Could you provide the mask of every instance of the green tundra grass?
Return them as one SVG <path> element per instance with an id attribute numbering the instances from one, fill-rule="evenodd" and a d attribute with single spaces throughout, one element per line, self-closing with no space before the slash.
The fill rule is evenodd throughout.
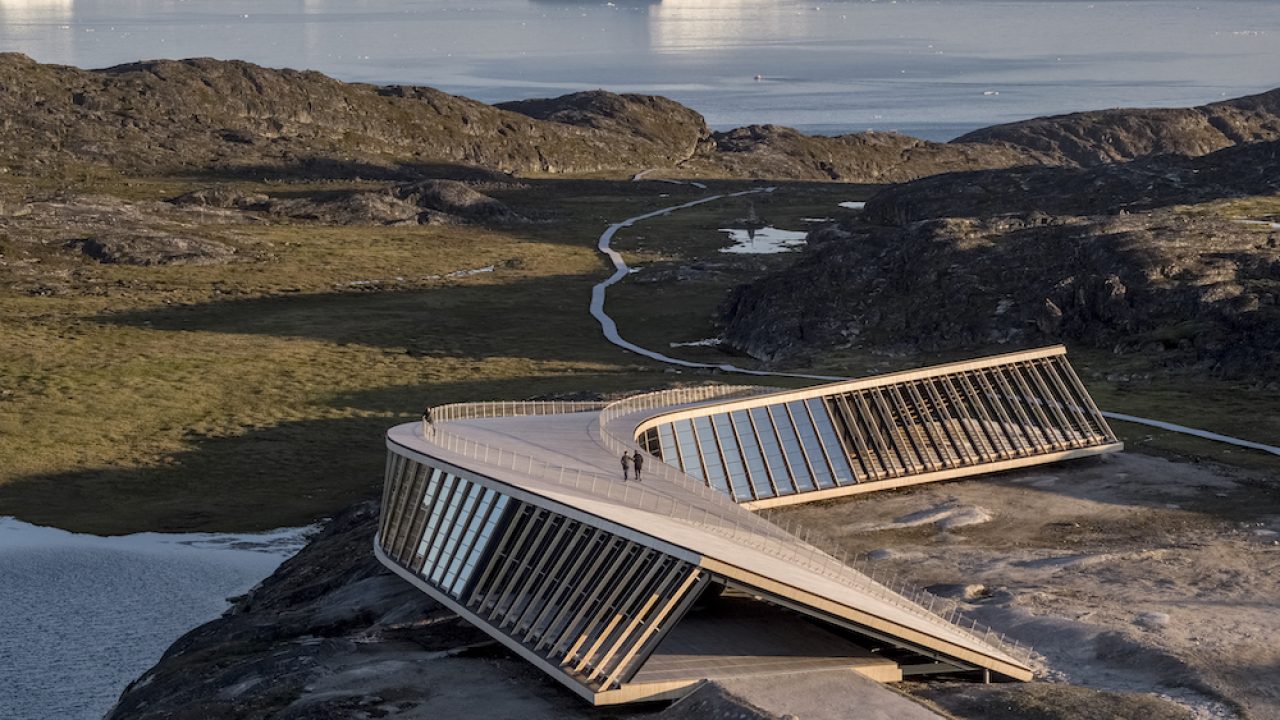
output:
<path id="1" fill-rule="evenodd" d="M 425 403 L 620 392 L 707 380 L 761 382 L 707 372 L 670 370 L 609 345 L 586 310 L 591 287 L 612 271 L 594 245 L 608 223 L 703 195 L 691 186 L 599 180 L 533 180 L 489 191 L 536 221 L 512 226 L 329 227 L 306 223 L 191 228 L 235 245 L 244 261 L 208 266 L 139 267 L 99 264 L 68 248 L 55 232 L 28 236 L 11 226 L 0 231 L 0 514 L 73 530 L 110 534 L 146 530 L 246 531 L 308 523 L 379 490 L 383 460 L 382 433 L 389 425 L 416 418 Z M 865 199 L 867 187 L 794 184 L 765 195 L 714 203 L 637 225 L 620 233 L 615 245 L 640 272 L 610 291 L 609 306 L 625 337 L 646 346 L 693 359 L 749 365 L 752 361 L 705 348 L 670 348 L 670 344 L 715 336 L 715 312 L 733 286 L 786 261 L 785 256 L 725 256 L 720 231 L 752 212 L 777 227 L 803 230 L 805 217 L 840 217 L 839 201 Z M 1104 408 L 1150 416 L 1265 441 L 1280 437 L 1275 394 L 1209 382 L 1114 386 L 1105 379 L 1115 361 L 1102 353 L 1080 353 L 1076 360 Z M 1280 459 L 1166 433 L 1116 425 L 1131 448 L 1198 457 L 1273 473 Z M 75 179 L 73 190 L 155 201 L 209 184 L 204 180 L 94 178 Z M 817 371 L 853 375 L 901 368 L 905 361 L 864 354 L 827 357 Z M 239 190 L 298 195 L 370 184 L 241 182 Z M 0 201 L 51 192 L 49 182 L 6 178 L 0 184 Z M 695 263 L 712 270 L 682 281 L 660 273 Z M 747 189 L 747 183 L 724 183 L 712 192 Z"/>

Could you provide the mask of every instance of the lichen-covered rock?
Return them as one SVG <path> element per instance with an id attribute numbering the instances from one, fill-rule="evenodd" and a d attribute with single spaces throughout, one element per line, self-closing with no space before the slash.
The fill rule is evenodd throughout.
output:
<path id="1" fill-rule="evenodd" d="M 1223 220 L 1164 211 L 1109 217 L 1044 217 L 944 218 L 893 227 L 848 224 L 848 238 L 813 243 L 793 265 L 737 289 L 723 308 L 726 343 L 768 362 L 790 361 L 837 348 L 855 347 L 881 352 L 945 352 L 1069 341 L 1120 353 L 1139 353 L 1171 370 L 1196 369 L 1227 377 L 1274 378 L 1280 371 L 1280 249 L 1269 247 L 1258 229 Z"/>
<path id="2" fill-rule="evenodd" d="M 207 265 L 227 262 L 235 256 L 235 249 L 223 243 L 206 239 L 135 233 L 120 233 L 73 241 L 73 245 L 77 247 L 86 255 L 102 263 L 146 266 L 169 265 Z"/>

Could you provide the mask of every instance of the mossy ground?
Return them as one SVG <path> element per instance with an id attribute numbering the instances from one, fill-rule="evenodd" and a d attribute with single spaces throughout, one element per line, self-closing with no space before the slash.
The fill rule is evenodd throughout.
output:
<path id="1" fill-rule="evenodd" d="M 674 372 L 609 345 L 586 310 L 591 287 L 610 271 L 594 244 L 607 223 L 702 196 L 692 186 L 600 180 L 531 180 L 488 191 L 538 221 L 509 227 L 330 227 L 297 223 L 189 228 L 235 245 L 246 261 L 214 266 L 139 267 L 98 264 L 47 238 L 0 237 L 0 459 L 0 514 L 80 531 L 116 533 L 144 530 L 252 530 L 307 523 L 378 491 L 383 459 L 381 435 L 387 426 L 416 417 L 425 403 L 638 389 L 706 378 L 707 373 Z M 712 203 L 620 232 L 615 246 L 643 272 L 703 262 L 714 270 L 695 280 L 626 281 L 609 292 L 609 308 L 627 339 L 684 357 L 749 365 L 751 360 L 704 348 L 669 348 L 667 344 L 714 336 L 716 310 L 732 287 L 786 260 L 785 256 L 727 256 L 717 252 L 726 242 L 718 230 L 755 211 L 765 223 L 803 230 L 805 217 L 839 217 L 838 202 L 866 198 L 867 187 L 792 184 L 772 194 Z M 1103 406 L 1264 441 L 1280 436 L 1278 400 L 1270 394 L 1208 381 L 1113 385 L 1104 378 L 1117 361 L 1101 353 L 1078 353 L 1076 361 Z M 1203 441 L 1117 424 L 1129 446 L 1206 458 L 1263 470 L 1280 470 L 1280 460 Z M 211 184 L 205 179 L 84 177 L 73 189 L 135 200 L 159 200 Z M 899 360 L 864 353 L 830 355 L 815 369 L 836 375 L 897 369 Z M 367 183 L 292 183 L 238 181 L 240 191 L 301 195 L 372 186 Z M 9 177 L 0 184 L 7 199 L 53 192 L 49 183 Z M 40 277 L 59 277 L 59 291 L 40 295 Z M 440 276 L 493 265 L 494 271 L 459 277 Z M 747 183 L 723 183 L 714 192 L 752 188 Z"/>

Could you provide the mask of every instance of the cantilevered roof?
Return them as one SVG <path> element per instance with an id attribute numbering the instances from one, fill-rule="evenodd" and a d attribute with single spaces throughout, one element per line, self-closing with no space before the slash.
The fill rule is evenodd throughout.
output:
<path id="1" fill-rule="evenodd" d="M 767 622 L 739 606 L 733 618 L 702 617 L 684 633 L 671 634 L 706 589 L 714 584 L 817 620 L 887 652 L 877 654 L 815 629 L 811 656 L 779 650 L 789 668 L 840 665 L 883 681 L 914 672 L 981 671 L 1012 679 L 1031 679 L 1027 651 L 956 615 L 953 603 L 900 588 L 893 591 L 838 557 L 756 515 L 750 508 L 957 477 L 1114 450 L 1120 447 L 1058 347 L 792 391 L 715 385 L 647 394 L 612 403 L 506 402 L 445 406 L 433 409 L 434 423 L 409 423 L 389 430 L 387 475 L 376 554 L 389 567 L 578 693 L 599 704 L 678 696 L 714 670 L 697 671 L 696 649 L 718 633 L 753 632 L 762 643 L 770 633 L 741 629 Z M 641 445 L 652 454 L 641 482 L 624 482 L 620 455 Z M 781 667 L 775 659 L 751 657 L 746 644 L 725 639 L 717 644 L 741 668 Z"/>
<path id="2" fill-rule="evenodd" d="M 647 451 L 753 509 L 954 478 L 1115 451 L 1122 447 L 1066 358 L 1065 348 L 1056 346 L 795 390 L 757 394 L 745 398 L 676 409 L 651 416 L 634 428 L 609 426 L 618 434 L 630 430 Z M 610 411 L 617 413 L 637 401 L 625 401 Z"/>

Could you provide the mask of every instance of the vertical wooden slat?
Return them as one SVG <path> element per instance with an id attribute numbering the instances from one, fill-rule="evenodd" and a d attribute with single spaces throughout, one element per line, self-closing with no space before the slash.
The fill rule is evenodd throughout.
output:
<path id="1" fill-rule="evenodd" d="M 619 629 L 613 640 L 603 652 L 590 654 L 596 659 L 591 663 L 592 670 L 586 678 L 587 682 L 592 682 L 614 665 L 614 659 L 618 652 L 631 647 L 639 643 L 640 637 L 633 637 L 636 631 L 649 617 L 651 610 L 665 598 L 685 570 L 686 564 L 667 557 L 668 562 L 659 562 L 654 564 L 654 570 L 666 570 L 663 574 L 652 581 L 642 582 L 631 605 L 629 621 Z"/>
<path id="2" fill-rule="evenodd" d="M 556 589 L 565 579 L 561 573 L 565 566 L 571 559 L 580 558 L 586 542 L 590 535 L 590 527 L 578 521 L 568 521 L 565 528 L 571 528 L 562 546 L 557 549 L 555 562 L 546 573 L 542 582 L 530 589 L 531 599 L 522 612 L 512 625 L 512 634 L 523 633 L 533 623 L 526 623 L 530 613 L 534 613 L 534 623 L 542 615 Z"/>
<path id="3" fill-rule="evenodd" d="M 999 457 L 1000 447 L 992 433 L 992 429 L 983 424 L 985 411 L 979 411 L 975 404 L 968 401 L 954 385 L 949 376 L 941 376 L 940 385 L 956 410 L 956 417 L 964 433 L 975 449 L 980 459 L 984 461 L 991 461 Z M 977 428 L 976 434 L 974 428 L 975 424 Z"/>
<path id="4" fill-rule="evenodd" d="M 555 559 L 552 550 L 560 544 L 566 536 L 572 537 L 569 527 L 571 523 L 567 518 L 557 523 L 554 518 L 549 518 L 546 526 L 558 525 L 553 535 L 544 544 L 541 540 L 531 546 L 531 551 L 538 553 L 535 563 L 514 593 L 514 600 L 498 624 L 498 628 L 504 628 L 508 625 L 514 625 L 527 608 L 532 599 L 530 593 L 539 576 L 550 562 Z M 523 598 L 528 598 L 528 602 L 520 603 Z M 539 551 L 543 546 L 545 550 Z"/>
<path id="5" fill-rule="evenodd" d="M 485 588 L 495 576 L 501 574 L 501 566 L 505 564 L 504 555 L 508 554 L 508 548 L 517 529 L 520 525 L 519 516 L 527 506 L 510 499 L 504 511 L 510 516 L 501 532 L 501 538 L 498 543 L 494 544 L 487 563 L 473 586 L 471 595 L 466 604 L 469 608 L 476 610 L 476 615 L 480 614 L 479 610 L 488 592 Z"/>
<path id="6" fill-rule="evenodd" d="M 415 573 L 420 573 L 429 548 L 424 548 L 422 544 L 426 530 L 426 526 L 439 503 L 443 481 L 447 474 L 440 470 L 432 469 L 428 474 L 427 491 L 431 491 L 432 479 L 435 478 L 435 487 L 429 499 L 424 497 L 422 519 L 422 527 L 418 528 L 415 534 L 417 544 L 409 546 L 414 550 L 409 554 L 410 559 L 409 568 Z"/>
<path id="7" fill-rule="evenodd" d="M 516 545 L 512 554 L 515 561 L 510 572 L 500 579 L 500 587 L 496 599 L 487 616 L 491 622 L 507 613 L 516 602 L 515 590 L 519 587 L 536 558 L 530 558 L 540 546 L 554 524 L 551 513 L 539 508 L 529 522 L 531 528 L 537 528 L 528 544 L 522 542 Z M 505 608 L 504 601 L 509 601 Z"/>
<path id="8" fill-rule="evenodd" d="M 556 587 L 552 591 L 543 607 L 527 626 L 523 641 L 527 643 L 534 641 L 537 635 L 537 645 L 541 644 L 538 629 L 549 613 L 557 613 L 548 620 L 548 629 L 554 624 L 555 619 L 567 604 L 567 600 L 576 584 L 576 579 L 586 563 L 599 556 L 600 552 L 592 553 L 592 549 L 600 550 L 611 540 L 608 534 L 588 526 L 584 526 L 584 538 L 571 566 L 559 579 Z"/>
<path id="9" fill-rule="evenodd" d="M 1060 374 L 1056 365 L 1051 360 L 1047 359 L 1040 364 L 1043 374 L 1049 378 L 1050 383 L 1056 390 L 1064 405 L 1075 419 L 1075 424 L 1081 436 L 1082 442 L 1096 442 L 1101 436 L 1090 420 L 1081 404 L 1074 396 L 1064 379 Z"/>
<path id="10" fill-rule="evenodd" d="M 640 637 L 631 646 L 626 655 L 620 658 L 604 683 L 605 687 L 611 687 L 629 679 L 635 671 L 636 661 L 645 659 L 693 604 L 705 585 L 709 582 L 709 575 L 695 567 L 689 566 L 688 573 L 666 602 L 652 616 Z"/>
<path id="11" fill-rule="evenodd" d="M 403 562 L 402 550 L 409 533 L 413 509 L 417 504 L 416 500 L 421 491 L 420 487 L 423 475 L 427 472 L 427 467 L 414 462 L 409 464 L 403 482 L 404 488 L 397 501 L 395 524 L 389 554 L 398 561 Z"/>
<path id="12" fill-rule="evenodd" d="M 628 589 L 634 577 L 642 567 L 648 566 L 657 555 L 654 550 L 636 545 L 632 552 L 622 557 L 634 557 L 633 561 L 625 564 L 620 573 L 615 573 L 603 589 L 607 588 L 607 594 L 596 603 L 595 609 L 586 613 L 586 621 L 577 625 L 576 639 L 566 650 L 561 664 L 565 666 L 571 663 L 576 654 L 591 638 L 594 629 L 600 625 L 618 600 Z"/>
<path id="13" fill-rule="evenodd" d="M 567 592 L 560 604 L 560 609 L 546 626 L 546 630 L 536 644 L 535 650 L 540 650 L 545 646 L 554 648 L 560 634 L 557 629 L 563 629 L 562 622 L 571 625 L 574 619 L 568 615 L 577 607 L 580 611 L 583 600 L 575 602 L 574 597 L 582 593 L 583 587 L 593 587 L 602 568 L 625 548 L 627 544 L 619 537 L 599 531 L 605 542 L 596 557 L 592 559 L 591 565 L 567 587 Z"/>
<path id="14" fill-rule="evenodd" d="M 539 508 L 522 503 L 521 512 L 512 519 L 513 524 L 519 525 L 519 531 L 505 551 L 506 558 L 502 565 L 489 581 L 489 589 L 476 607 L 476 615 L 485 615 L 498 604 L 502 596 L 500 592 L 513 572 L 518 568 L 524 543 L 533 529 L 537 518 L 543 511 Z"/>
<path id="15" fill-rule="evenodd" d="M 907 469 L 907 465 L 898 454 L 897 448 L 885 438 L 880 431 L 882 424 L 865 393 L 860 391 L 850 394 L 851 400 L 859 411 L 859 415 L 875 445 L 882 464 L 885 468 L 887 476 L 893 477 L 903 474 Z"/>
<path id="16" fill-rule="evenodd" d="M 1058 450 L 1067 448 L 1063 436 L 1059 434 L 1054 423 L 1042 405 L 1038 394 L 1023 373 L 1019 364 L 1013 363 L 1000 368 L 1007 383 L 1015 384 L 1015 395 L 1022 398 L 1022 407 L 1030 409 L 1029 415 L 1034 423 L 1039 427 L 1043 440 L 1051 447 Z"/>
<path id="17" fill-rule="evenodd" d="M 617 598 L 603 608 L 596 625 L 609 619 L 595 634 L 595 640 L 579 654 L 579 660 L 572 670 L 576 673 L 582 673 L 588 666 L 593 667 L 593 671 L 587 680 L 593 679 L 595 674 L 593 658 L 615 630 L 627 618 L 627 609 L 642 599 L 642 594 L 667 563 L 667 558 L 660 553 L 652 552 L 647 555 L 647 567 L 637 581 L 633 578 L 627 580 L 625 588 L 620 588 Z M 572 650 L 566 659 L 571 661 L 573 654 Z"/>
<path id="18" fill-rule="evenodd" d="M 909 424 L 909 419 L 905 417 L 905 410 L 900 406 L 895 406 L 892 401 L 892 396 L 886 397 L 891 389 L 891 385 L 883 388 L 872 388 L 871 393 L 878 405 L 885 420 L 886 426 L 892 434 L 891 439 L 895 446 L 900 448 L 900 456 L 909 472 L 928 469 L 928 464 L 920 452 L 909 432 L 904 431 L 903 426 Z"/>
<path id="19" fill-rule="evenodd" d="M 942 423 L 940 419 L 935 420 L 934 413 L 929 412 L 928 404 L 921 395 L 914 382 L 908 382 L 902 384 L 906 400 L 916 408 L 920 423 L 929 439 L 939 467 L 951 467 L 963 461 L 963 455 L 956 449 L 956 461 L 952 460 L 945 441 L 936 426 Z M 940 410 L 935 413 L 940 417 Z"/>
<path id="20" fill-rule="evenodd" d="M 1006 411 L 1004 403 L 1000 402 L 999 394 L 992 385 L 984 371 L 975 371 L 972 376 L 983 392 L 980 397 L 995 411 L 1000 421 L 999 426 L 1009 439 L 1012 452 L 1017 455 L 1028 455 L 1038 449 L 1038 445 L 1029 433 L 1025 431 L 1025 425 L 1014 422 Z"/>
<path id="21" fill-rule="evenodd" d="M 1060 358 L 1056 364 L 1063 374 L 1076 389 L 1083 404 L 1089 410 L 1089 414 L 1100 431 L 1106 438 L 1108 442 L 1116 442 L 1116 437 L 1107 424 L 1104 417 L 1071 364 L 1064 358 Z"/>
<path id="22" fill-rule="evenodd" d="M 1048 410 L 1049 415 L 1056 420 L 1054 429 L 1063 442 L 1064 447 L 1078 447 L 1078 440 L 1074 432 L 1070 432 L 1072 428 L 1072 421 L 1068 418 L 1056 396 L 1034 365 L 1030 363 L 1019 364 L 1021 372 L 1039 392 L 1041 402 Z"/>
<path id="23" fill-rule="evenodd" d="M 932 404 L 938 417 L 942 433 L 955 451 L 957 464 L 966 465 L 980 463 L 979 448 L 973 446 L 972 439 L 967 437 L 967 432 L 961 426 L 961 419 L 955 414 L 958 410 L 953 404 L 944 399 L 933 379 L 925 379 L 920 384 L 925 395 Z"/>
<path id="24" fill-rule="evenodd" d="M 831 397 L 831 406 L 835 406 L 835 412 L 831 413 L 834 421 L 838 419 L 840 423 L 840 429 L 847 433 L 857 452 L 851 454 L 851 458 L 855 458 L 858 466 L 862 471 L 863 476 L 860 480 L 874 480 L 880 477 L 880 470 L 875 465 L 877 460 L 869 448 L 860 428 L 858 419 L 854 417 L 852 408 L 848 403 L 845 393 Z"/>
<path id="25" fill-rule="evenodd" d="M 411 467 L 411 461 L 402 457 L 394 476 L 390 482 L 391 492 L 385 517 L 387 522 L 382 530 L 382 538 L 384 550 L 393 547 L 393 539 L 397 530 L 396 519 L 400 511 L 399 503 L 406 489 L 404 475 L 407 467 Z"/>
<path id="26" fill-rule="evenodd" d="M 428 516 L 428 525 L 432 518 L 436 518 L 436 523 L 423 531 L 421 541 L 426 548 L 422 558 L 415 560 L 415 571 L 421 575 L 427 562 L 432 561 L 431 554 L 440 535 L 441 530 L 449 504 L 460 488 L 466 485 L 462 479 L 445 472 L 440 479 L 441 486 L 436 494 L 440 499 L 432 509 L 432 515 Z M 440 509 L 439 517 L 435 515 L 436 507 Z"/>

